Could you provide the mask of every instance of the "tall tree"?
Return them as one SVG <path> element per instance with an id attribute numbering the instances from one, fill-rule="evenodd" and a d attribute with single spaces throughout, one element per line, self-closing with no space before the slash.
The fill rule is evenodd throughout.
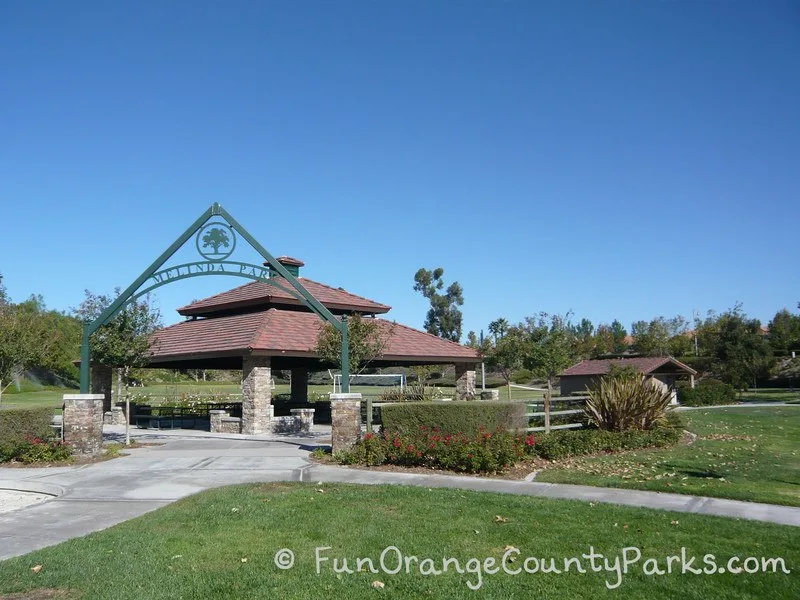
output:
<path id="1" fill-rule="evenodd" d="M 92 360 L 100 364 L 121 368 L 127 378 L 131 368 L 146 366 L 151 350 L 151 335 L 161 327 L 160 313 L 148 295 L 142 298 L 129 302 L 114 318 L 94 332 L 91 339 Z M 79 307 L 73 310 L 75 316 L 84 324 L 92 323 L 114 301 L 111 297 L 104 295 L 97 295 L 85 289 L 85 297 Z M 115 297 L 121 293 L 118 287 L 115 291 Z"/>
<path id="2" fill-rule="evenodd" d="M 571 365 L 575 359 L 574 351 L 575 339 L 573 328 L 570 322 L 570 314 L 564 315 L 551 315 L 543 312 L 534 317 L 527 317 L 521 327 L 525 334 L 523 365 L 532 371 L 535 376 L 546 379 L 551 386 L 560 372 Z"/>
<path id="3" fill-rule="evenodd" d="M 769 329 L 768 337 L 770 345 L 775 353 L 785 354 L 793 350 L 800 350 L 800 315 L 791 314 L 786 308 L 778 311 L 768 325 Z"/>
<path id="4" fill-rule="evenodd" d="M 711 313 L 699 330 L 700 341 L 704 350 L 712 357 L 713 371 L 724 381 L 731 384 L 738 389 L 746 389 L 759 378 L 767 376 L 774 363 L 772 351 L 766 336 L 762 333 L 759 319 L 751 319 L 741 310 L 741 304 L 738 305 L 717 317 Z"/>
<path id="5" fill-rule="evenodd" d="M 522 367 L 524 354 L 524 336 L 522 330 L 518 327 L 510 327 L 504 336 L 499 338 L 493 346 L 487 339 L 487 347 L 484 351 L 486 365 L 491 370 L 500 373 L 507 385 L 508 396 L 511 400 L 511 389 L 510 385 L 514 372 Z"/>
<path id="6" fill-rule="evenodd" d="M 503 337 L 509 328 L 509 322 L 503 317 L 496 319 L 489 323 L 488 328 L 489 332 L 493 335 L 495 343 L 497 343 L 499 339 Z"/>
<path id="7" fill-rule="evenodd" d="M 594 335 L 595 331 L 595 327 L 589 319 L 583 318 L 580 322 L 574 325 L 570 325 L 570 329 L 573 336 L 573 357 L 583 359 L 591 357 L 594 353 L 595 339 Z"/>
<path id="8" fill-rule="evenodd" d="M 420 292 L 430 301 L 431 307 L 426 316 L 424 327 L 428 333 L 456 342 L 460 340 L 462 332 L 462 313 L 458 307 L 463 305 L 463 290 L 458 282 L 452 282 L 442 294 L 441 292 L 444 288 L 444 282 L 442 278 L 444 271 L 441 267 L 433 270 L 419 269 L 414 276 L 414 290 Z"/>
<path id="9" fill-rule="evenodd" d="M 49 332 L 45 329 L 43 320 L 39 318 L 39 305 L 34 301 L 25 303 L 15 304 L 9 299 L 0 279 L 0 400 L 4 390 L 27 369 L 42 363 L 51 339 Z"/>

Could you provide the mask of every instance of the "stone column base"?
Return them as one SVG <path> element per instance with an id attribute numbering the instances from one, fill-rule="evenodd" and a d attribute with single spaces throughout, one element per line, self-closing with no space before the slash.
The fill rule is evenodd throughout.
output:
<path id="1" fill-rule="evenodd" d="M 125 411 L 123 407 L 117 406 L 112 406 L 110 411 L 106 411 L 104 414 L 104 425 L 126 425 Z"/>
<path id="2" fill-rule="evenodd" d="M 332 451 L 334 455 L 338 452 L 350 450 L 360 438 L 361 432 L 361 393 L 340 393 L 338 394 L 330 394 L 331 404 L 332 436 Z"/>
<path id="3" fill-rule="evenodd" d="M 480 392 L 480 396 L 481 400 L 492 400 L 496 401 L 499 400 L 499 390 L 495 389 L 489 390 L 484 390 Z"/>
<path id="4" fill-rule="evenodd" d="M 79 454 L 96 454 L 102 450 L 103 406 L 105 395 L 101 394 L 64 394 L 63 431 L 64 441 L 73 446 L 75 452 Z"/>

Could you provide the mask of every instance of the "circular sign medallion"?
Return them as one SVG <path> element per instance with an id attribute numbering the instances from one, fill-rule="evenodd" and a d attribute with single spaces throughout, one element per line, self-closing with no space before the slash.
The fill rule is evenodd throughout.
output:
<path id="1" fill-rule="evenodd" d="M 208 260 L 215 262 L 224 260 L 232 254 L 236 245 L 236 237 L 234 231 L 228 224 L 220 222 L 211 222 L 202 227 L 197 234 L 196 239 L 196 244 L 199 254 Z"/>

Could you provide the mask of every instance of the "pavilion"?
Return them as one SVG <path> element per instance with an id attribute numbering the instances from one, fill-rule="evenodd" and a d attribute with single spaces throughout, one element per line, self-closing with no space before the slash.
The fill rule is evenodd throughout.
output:
<path id="1" fill-rule="evenodd" d="M 269 280 L 256 281 L 192 303 L 177 310 L 187 320 L 157 331 L 152 338 L 150 367 L 179 369 L 242 369 L 242 434 L 266 433 L 272 431 L 271 389 L 272 369 L 291 371 L 291 400 L 306 401 L 309 371 L 324 368 L 323 362 L 315 351 L 318 336 L 324 322 L 296 297 L 287 291 L 291 286 L 270 266 Z M 303 261 L 286 256 L 276 259 L 322 304 L 336 316 L 357 314 L 376 319 L 381 337 L 385 340 L 382 353 L 369 364 L 374 367 L 443 364 L 455 364 L 457 399 L 475 398 L 475 368 L 480 359 L 476 350 L 379 317 L 390 311 L 390 306 L 299 276 Z"/>

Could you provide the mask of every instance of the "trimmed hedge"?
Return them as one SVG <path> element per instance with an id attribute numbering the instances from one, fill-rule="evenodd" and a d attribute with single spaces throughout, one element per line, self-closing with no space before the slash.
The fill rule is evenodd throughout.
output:
<path id="1" fill-rule="evenodd" d="M 455 402 L 410 402 L 381 406 L 381 417 L 384 430 L 397 434 L 419 432 L 421 427 L 436 428 L 444 434 L 459 434 L 474 435 L 481 431 L 512 430 L 527 428 L 527 406 L 523 403 L 501 402 L 459 401 Z"/>
<path id="2" fill-rule="evenodd" d="M 688 406 L 706 406 L 730 404 L 736 403 L 736 391 L 732 386 L 716 379 L 705 379 L 698 383 L 695 388 L 691 388 L 687 385 L 678 386 L 678 397 L 681 404 Z"/>
<path id="3" fill-rule="evenodd" d="M 667 423 L 649 430 L 630 430 L 619 432 L 594 429 L 572 430 L 560 430 L 537 435 L 534 453 L 544 459 L 554 460 L 583 455 L 655 447 L 670 447 L 681 439 L 683 428 L 680 420 L 674 413 L 670 415 Z"/>
<path id="4" fill-rule="evenodd" d="M 54 431 L 51 427 L 51 421 L 55 411 L 51 408 L 38 408 L 36 409 L 28 409 L 0 410 L 0 445 L 13 445 L 23 442 L 28 438 L 37 438 L 46 439 L 54 437 Z"/>

